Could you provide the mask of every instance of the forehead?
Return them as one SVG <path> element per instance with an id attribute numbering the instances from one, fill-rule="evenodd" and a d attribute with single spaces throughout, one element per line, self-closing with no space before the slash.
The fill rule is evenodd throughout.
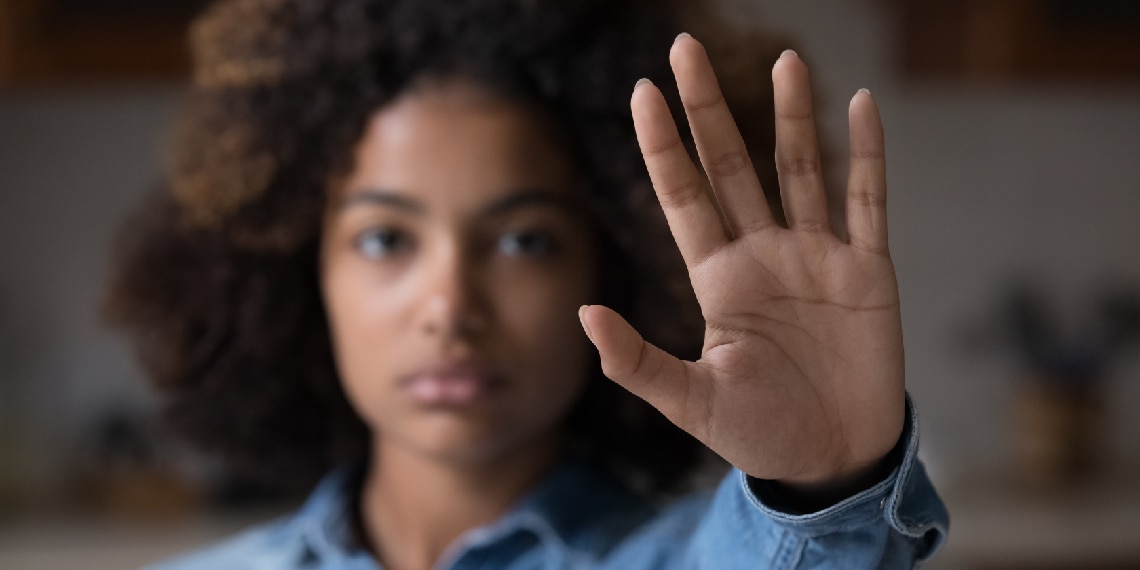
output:
<path id="1" fill-rule="evenodd" d="M 556 136 L 554 126 L 533 107 L 495 95 L 471 85 L 460 83 L 451 83 L 413 90 L 374 112 L 355 150 L 354 165 L 339 196 L 346 200 L 354 193 L 376 189 L 408 195 L 426 203 L 439 202 L 452 205 L 483 202 L 517 191 L 570 192 L 576 178 L 570 156 Z"/>

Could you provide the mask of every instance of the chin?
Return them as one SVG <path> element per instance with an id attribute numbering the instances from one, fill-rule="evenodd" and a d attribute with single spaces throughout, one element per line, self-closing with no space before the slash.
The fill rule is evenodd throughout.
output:
<path id="1" fill-rule="evenodd" d="M 497 430 L 436 430 L 432 433 L 425 429 L 403 440 L 401 446 L 414 451 L 433 461 L 463 465 L 478 464 L 507 459 L 517 453 L 537 452 L 549 445 L 557 445 L 562 431 L 556 427 L 552 426 L 544 429 L 530 430 L 509 429 Z"/>

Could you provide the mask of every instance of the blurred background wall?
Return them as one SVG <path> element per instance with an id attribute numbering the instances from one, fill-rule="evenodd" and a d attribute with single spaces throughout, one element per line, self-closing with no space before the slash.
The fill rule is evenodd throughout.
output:
<path id="1" fill-rule="evenodd" d="M 905 58 L 897 20 L 888 3 L 833 0 L 755 3 L 737 0 L 735 10 L 756 15 L 739 19 L 791 34 L 812 70 L 822 131 L 840 152 L 846 143 L 846 101 L 860 86 L 870 88 L 881 106 L 887 135 L 891 245 L 901 285 L 909 387 L 921 406 L 929 464 L 938 476 L 948 477 L 1002 460 L 1009 453 L 1006 420 L 1018 367 L 999 330 L 1006 291 L 1015 281 L 1031 280 L 1057 301 L 1058 318 L 1075 331 L 1091 313 L 1098 293 L 1113 280 L 1129 281 L 1135 290 L 1140 271 L 1140 66 L 1125 75 L 1096 79 L 953 74 L 910 78 L 900 69 Z M 1140 356 L 1133 350 L 1113 372 L 1114 446 L 1121 460 L 1140 461 Z"/>
<path id="2" fill-rule="evenodd" d="M 1099 474 L 1114 495 L 1089 498 L 1078 510 L 1053 509 L 1047 500 L 1011 500 L 1011 512 L 983 507 L 1003 502 L 985 494 L 1018 487 L 1019 400 L 1034 374 L 1020 357 L 1008 328 L 1010 287 L 1026 283 L 1050 302 L 1061 328 L 1074 338 L 1089 325 L 1105 289 L 1140 294 L 1140 69 L 1127 60 L 1106 70 L 1093 51 L 1053 74 L 1047 66 L 1022 69 L 974 54 L 960 67 L 935 73 L 938 53 L 924 69 L 903 2 L 867 0 L 725 1 L 725 8 L 739 25 L 789 35 L 812 70 L 822 133 L 841 157 L 846 143 L 846 100 L 860 87 L 870 87 L 883 109 L 888 145 L 892 253 L 899 273 L 906 340 L 908 385 L 923 414 L 923 458 L 951 504 L 956 524 L 944 567 L 1076 567 L 1081 563 L 1051 554 L 1047 542 L 1077 537 L 1092 525 L 1091 539 L 1063 547 L 1069 553 L 1112 551 L 1109 564 L 1140 568 L 1140 476 L 1140 354 L 1135 345 L 1119 353 L 1103 370 Z M 38 78 L 12 63 L 23 54 L 0 48 L 0 72 L 9 73 L 0 90 L 0 567 L 51 567 L 24 521 L 46 511 L 70 521 L 72 480 L 107 421 L 123 415 L 146 419 L 154 406 L 125 343 L 100 326 L 95 309 L 106 277 L 110 240 L 127 209 L 161 173 L 161 147 L 179 100 L 181 64 L 158 62 L 139 79 L 127 71 L 57 73 Z M 1027 530 L 1025 537 L 997 540 L 980 519 L 1021 525 L 1018 508 L 1031 513 L 1039 502 L 1048 527 Z M 179 538 L 127 554 L 148 556 L 230 528 L 224 524 L 192 532 L 178 531 Z M 999 52 L 1014 43 L 995 25 L 983 34 Z M 11 27 L 18 2 L 0 2 L 0 30 Z M 93 531 L 86 543 L 90 551 L 114 550 L 106 536 Z"/>
<path id="3" fill-rule="evenodd" d="M 119 407 L 150 406 L 139 372 L 124 341 L 108 332 L 98 319 L 97 306 L 108 272 L 108 246 L 130 204 L 158 177 L 161 136 L 174 111 L 175 90 L 152 88 L 6 94 L 0 98 L 0 245 L 0 357 L 0 416 L 8 439 L 19 436 L 19 464 L 10 475 L 36 486 L 37 500 L 45 500 L 60 482 L 61 468 L 75 454 L 85 432 L 94 426 L 102 412 Z"/>

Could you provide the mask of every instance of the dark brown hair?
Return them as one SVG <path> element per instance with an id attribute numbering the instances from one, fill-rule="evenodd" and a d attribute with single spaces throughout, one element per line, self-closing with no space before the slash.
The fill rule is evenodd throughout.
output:
<path id="1" fill-rule="evenodd" d="M 370 115 L 424 76 L 462 75 L 502 95 L 535 104 L 559 124 L 590 183 L 587 200 L 600 232 L 604 303 L 626 316 L 649 340 L 683 358 L 699 356 L 703 324 L 636 146 L 627 100 L 639 76 L 671 86 L 666 54 L 676 32 L 716 29 L 706 40 L 751 150 L 770 158 L 773 146 L 768 68 L 778 55 L 770 43 L 721 27 L 707 10 L 686 2 L 685 14 L 670 2 L 641 0 L 228 0 L 214 5 L 192 28 L 195 76 L 174 141 L 168 173 L 160 190 L 147 198 L 124 226 L 106 304 L 109 319 L 132 334 L 151 377 L 166 399 L 166 420 L 179 434 L 200 447 L 222 454 L 233 466 L 286 485 L 306 486 L 335 464 L 366 454 L 368 430 L 347 402 L 336 374 L 318 279 L 317 258 L 320 225 L 329 181 L 351 169 L 352 151 Z M 599 369 L 569 421 L 577 452 L 641 488 L 656 492 L 674 487 L 696 468 L 702 447 L 646 404 L 605 379 Z M 769 197 L 779 196 L 771 167 L 760 171 Z"/>

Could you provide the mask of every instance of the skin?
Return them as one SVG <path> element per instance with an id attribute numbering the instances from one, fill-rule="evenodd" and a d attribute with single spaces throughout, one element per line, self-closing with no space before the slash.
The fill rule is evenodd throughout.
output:
<path id="1" fill-rule="evenodd" d="M 750 476 L 780 481 L 796 489 L 825 495 L 851 488 L 877 472 L 901 433 L 905 411 L 904 361 L 897 281 L 887 247 L 885 142 L 878 110 L 868 91 L 859 91 L 849 107 L 851 161 L 847 194 L 848 242 L 841 241 L 831 232 L 815 131 L 807 68 L 794 52 L 785 52 L 773 68 L 777 142 L 776 159 L 788 229 L 776 224 L 701 44 L 682 33 L 669 55 L 706 177 L 697 170 L 687 155 L 659 90 L 644 81 L 635 88 L 631 104 L 639 143 L 657 194 L 685 262 L 707 325 L 702 356 L 697 362 L 683 362 L 646 343 L 619 315 L 601 306 L 581 309 L 582 324 L 599 350 L 606 375 L 657 407 L 670 419 Z"/>
<path id="2" fill-rule="evenodd" d="M 322 284 L 340 374 L 351 403 L 373 432 L 373 462 L 366 477 L 361 513 L 374 550 L 389 569 L 429 568 L 455 538 L 469 528 L 491 523 L 561 459 L 562 421 L 580 394 L 594 361 L 575 315 L 579 305 L 590 301 L 596 289 L 591 233 L 575 202 L 576 179 L 570 161 L 535 112 L 459 81 L 416 89 L 375 113 L 356 151 L 355 169 L 329 201 L 322 240 Z M 424 405 L 407 390 L 409 378 L 458 368 L 492 380 L 496 388 L 463 405 Z"/>
<path id="3" fill-rule="evenodd" d="M 903 351 L 896 280 L 887 247 L 883 134 L 877 108 L 869 93 L 856 94 L 849 109 L 852 157 L 847 202 L 849 241 L 840 241 L 829 229 L 806 67 L 793 52 L 783 55 L 773 68 L 777 132 L 777 162 L 789 228 L 776 225 L 705 54 L 699 42 L 682 34 L 669 54 L 706 177 L 689 160 L 661 94 L 652 84 L 639 83 L 632 96 L 632 114 L 649 173 L 683 257 L 707 323 L 701 360 L 683 362 L 646 343 L 617 313 L 589 303 L 597 289 L 588 226 L 573 207 L 575 172 L 537 113 L 459 83 L 418 90 L 377 111 L 357 149 L 357 166 L 329 203 L 322 245 L 322 280 L 340 373 L 351 401 L 374 432 L 374 448 L 360 507 L 369 544 L 386 568 L 430 569 L 458 535 L 496 519 L 560 460 L 561 422 L 584 385 L 592 360 L 573 313 L 596 347 L 606 375 L 641 397 L 737 467 L 755 477 L 779 481 L 806 498 L 842 496 L 863 487 L 880 472 L 902 429 L 904 410 Z M 401 379 L 441 363 L 472 362 L 502 380 L 502 389 L 464 408 L 422 409 L 401 390 Z M 501 239 L 524 227 L 550 232 L 561 246 L 551 255 L 524 255 Z M 487 214 L 524 188 L 563 206 L 530 204 L 507 212 L 519 225 Z M 372 247 L 399 240 L 360 237 L 375 228 L 398 227 L 414 237 L 405 248 Z"/>

